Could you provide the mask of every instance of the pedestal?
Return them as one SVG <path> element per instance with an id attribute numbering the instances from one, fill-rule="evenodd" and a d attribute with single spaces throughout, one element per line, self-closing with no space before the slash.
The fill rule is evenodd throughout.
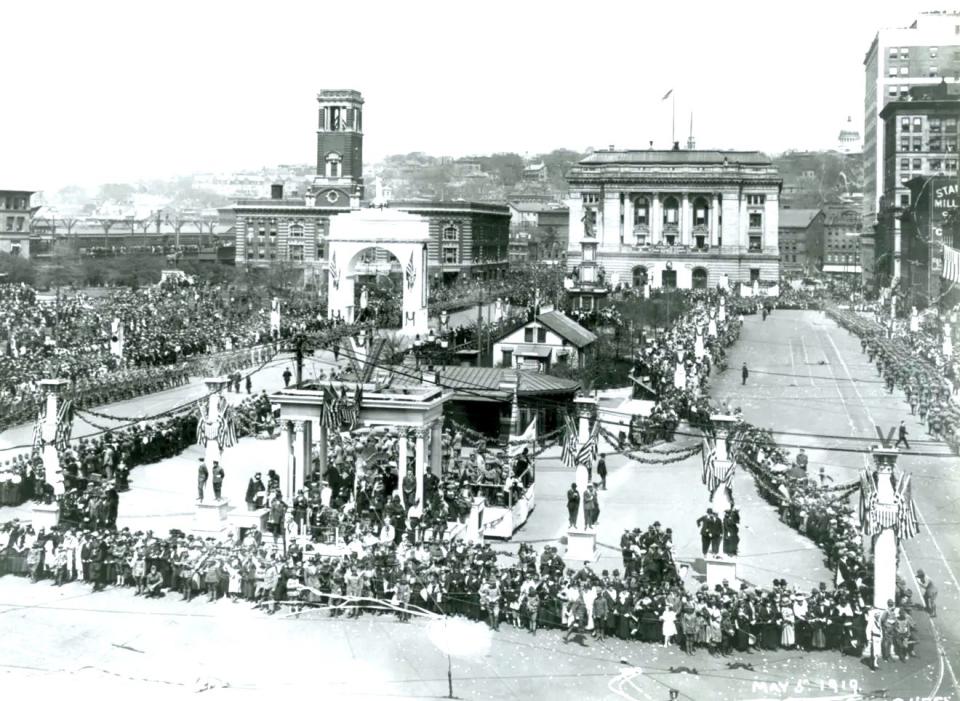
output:
<path id="1" fill-rule="evenodd" d="M 196 507 L 192 532 L 211 535 L 221 535 L 227 527 L 227 518 L 231 508 L 228 500 L 220 500 L 222 501 L 196 502 Z"/>
<path id="2" fill-rule="evenodd" d="M 723 585 L 723 580 L 727 580 L 729 586 L 734 587 L 738 586 L 736 567 L 736 560 L 733 558 L 720 558 L 708 554 L 705 559 L 706 569 L 706 583 L 709 589 L 713 592 L 715 585 Z"/>
<path id="3" fill-rule="evenodd" d="M 470 513 L 467 519 L 466 529 L 464 537 L 467 542 L 472 543 L 482 543 L 484 536 L 483 522 L 485 501 L 482 496 L 473 497 Z"/>
<path id="4" fill-rule="evenodd" d="M 32 524 L 35 531 L 38 532 L 42 529 L 48 533 L 59 524 L 59 504 L 40 504 L 33 507 L 33 511 Z"/>
<path id="5" fill-rule="evenodd" d="M 596 562 L 599 558 L 599 553 L 596 548 L 596 532 L 593 530 L 575 528 L 567 530 L 567 543 L 565 559 L 570 567 L 576 564 L 587 562 Z"/>
<path id="6" fill-rule="evenodd" d="M 264 508 L 251 511 L 244 508 L 233 508 L 228 515 L 227 520 L 229 528 L 239 540 L 241 531 L 253 528 L 259 529 L 262 534 L 266 532 L 268 509 Z"/>

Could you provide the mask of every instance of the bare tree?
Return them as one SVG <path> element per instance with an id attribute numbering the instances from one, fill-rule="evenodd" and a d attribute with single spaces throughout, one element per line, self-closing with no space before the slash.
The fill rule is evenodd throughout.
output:
<path id="1" fill-rule="evenodd" d="M 97 221 L 102 228 L 104 233 L 104 248 L 109 250 L 109 233 L 111 229 L 116 223 L 116 221 L 112 219 L 101 219 Z"/>

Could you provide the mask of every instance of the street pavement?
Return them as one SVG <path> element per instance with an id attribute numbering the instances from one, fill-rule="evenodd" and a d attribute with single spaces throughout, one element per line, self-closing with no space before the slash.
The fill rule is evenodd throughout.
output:
<path id="1" fill-rule="evenodd" d="M 127 588 L 92 595 L 82 583 L 59 588 L 7 576 L 0 580 L 0 688 L 52 695 L 60 691 L 171 698 L 205 689 L 212 698 L 259 697 L 309 690 L 328 698 L 444 698 L 448 692 L 446 644 L 429 621 L 400 624 L 391 617 L 365 616 L 355 622 L 328 618 L 319 612 L 265 614 L 242 603 L 139 599 Z M 466 699 L 537 698 L 573 699 L 616 698 L 665 701 L 675 688 L 683 699 L 848 699 L 886 694 L 886 698 L 956 697 L 947 660 L 956 668 L 955 589 L 949 585 L 957 544 L 955 521 L 956 482 L 942 474 L 956 463 L 942 458 L 900 458 L 916 476 L 915 496 L 938 544 L 922 534 L 906 545 L 909 562 L 933 575 L 941 592 L 942 657 L 925 613 L 914 613 L 921 626 L 920 659 L 888 664 L 874 674 L 856 659 L 829 652 L 775 651 L 725 658 L 632 642 L 583 640 L 564 644 L 556 631 L 542 631 L 535 637 L 504 624 L 492 636 L 482 624 L 466 624 L 455 632 L 457 653 L 450 659 L 455 696 Z M 750 317 L 730 357 L 730 371 L 713 379 L 714 397 L 742 407 L 748 421 L 782 430 L 829 435 L 873 435 L 867 410 L 884 425 L 894 425 L 903 411 L 902 397 L 884 395 L 856 342 L 817 313 L 777 311 L 765 322 Z M 678 561 L 689 566 L 685 584 L 696 589 L 702 567 L 695 521 L 708 504 L 698 456 L 669 465 L 649 465 L 614 454 L 608 445 L 608 491 L 601 492 L 597 570 L 620 568 L 619 538 L 624 528 L 645 527 L 655 520 L 674 530 Z M 742 551 L 737 574 L 752 584 L 767 585 L 776 576 L 809 588 L 832 578 L 812 544 L 781 523 L 742 469 L 735 477 L 734 494 L 742 515 Z M 178 457 L 132 471 L 133 490 L 121 496 L 120 525 L 160 532 L 185 524 L 193 511 L 197 446 Z M 567 522 L 565 492 L 572 480 L 554 448 L 538 460 L 537 508 L 511 543 L 497 546 L 506 560 L 520 542 L 562 544 Z M 282 469 L 286 460 L 279 442 L 247 438 L 224 454 L 226 497 L 241 507 L 245 482 L 253 470 Z M 853 480 L 862 455 L 823 450 L 842 441 L 826 438 L 792 437 L 811 446 L 811 470 L 824 461 L 837 481 Z M 753 372 L 746 386 L 740 386 L 739 365 L 746 361 Z M 283 366 L 278 364 L 262 382 L 278 381 Z M 920 444 L 924 453 L 939 450 L 934 444 Z M 681 445 L 696 440 L 678 435 Z"/>

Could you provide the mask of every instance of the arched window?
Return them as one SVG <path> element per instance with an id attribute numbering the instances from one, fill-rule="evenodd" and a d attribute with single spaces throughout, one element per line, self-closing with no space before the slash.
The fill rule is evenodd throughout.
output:
<path id="1" fill-rule="evenodd" d="M 634 226 L 649 226 L 649 201 L 644 197 L 639 197 L 634 200 Z"/>
<path id="2" fill-rule="evenodd" d="M 697 197 L 693 203 L 693 225 L 696 227 L 705 227 L 708 225 L 709 211 L 709 203 L 704 197 Z"/>
<path id="3" fill-rule="evenodd" d="M 665 198 L 663 205 L 663 224 L 669 226 L 677 226 L 679 222 L 679 204 L 677 199 L 673 196 Z"/>
<path id="4" fill-rule="evenodd" d="M 326 160 L 326 177 L 331 178 L 337 178 L 341 177 L 341 156 L 337 153 L 334 152 L 327 155 Z"/>
<path id="5" fill-rule="evenodd" d="M 692 289 L 706 289 L 708 280 L 708 272 L 706 268 L 702 267 L 695 267 L 692 272 Z"/>
<path id="6" fill-rule="evenodd" d="M 633 288 L 641 288 L 648 283 L 648 272 L 646 267 L 642 266 L 637 266 L 632 269 Z"/>

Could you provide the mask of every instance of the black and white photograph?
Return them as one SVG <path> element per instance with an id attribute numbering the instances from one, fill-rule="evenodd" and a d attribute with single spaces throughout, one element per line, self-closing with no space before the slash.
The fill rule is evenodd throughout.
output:
<path id="1" fill-rule="evenodd" d="M 632 2 L 379 0 L 351 3 L 202 0 L 39 0 L 0 7 L 0 538 L 0 698 L 261 700 L 265 699 L 529 701 L 960 701 L 960 5 L 922 0 Z"/>

